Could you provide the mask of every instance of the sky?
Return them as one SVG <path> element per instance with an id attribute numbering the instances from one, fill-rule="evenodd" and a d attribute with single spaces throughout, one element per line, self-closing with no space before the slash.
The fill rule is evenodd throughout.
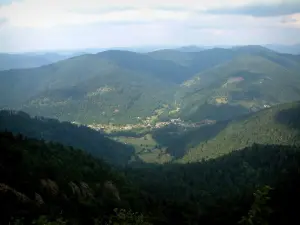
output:
<path id="1" fill-rule="evenodd" d="M 300 0 L 164 0 L 41 0 L 0 0 L 0 52 L 16 52 L 97 48 L 126 47 L 133 47 L 162 45 L 171 46 L 195 45 L 204 46 L 224 45 L 271 44 L 283 44 L 290 45 L 300 42 Z"/>

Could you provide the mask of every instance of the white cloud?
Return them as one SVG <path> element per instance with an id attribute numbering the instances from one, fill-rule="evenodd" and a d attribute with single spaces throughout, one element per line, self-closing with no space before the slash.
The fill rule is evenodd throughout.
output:
<path id="1" fill-rule="evenodd" d="M 113 0 L 109 1 L 89 0 L 90 1 L 82 0 L 22 0 L 0 7 L 0 15 L 8 20 L 8 23 L 13 26 L 26 27 L 48 27 L 66 25 L 91 23 L 96 22 L 134 21 L 146 21 L 169 20 L 183 20 L 188 18 L 193 15 L 196 11 L 202 11 L 216 7 L 231 6 L 238 6 L 242 4 L 262 2 L 266 3 L 275 2 L 278 0 L 244 0 L 246 1 L 234 0 L 227 1 L 221 0 L 175 0 L 171 1 L 151 0 L 147 0 L 143 1 L 139 0 Z M 177 8 L 179 10 L 165 10 L 168 9 L 173 9 Z"/>
<path id="2" fill-rule="evenodd" d="M 267 42 L 277 38 L 273 34 L 278 34 L 280 30 L 288 28 L 298 30 L 300 26 L 300 14 L 272 17 L 254 17 L 250 15 L 218 15 L 205 13 L 206 11 L 216 8 L 245 6 L 255 4 L 272 4 L 295 0 L 227 0 L 175 0 L 171 1 L 153 0 L 112 0 L 108 1 L 98 0 L 20 0 L 0 7 L 0 51 L 46 49 L 125 46 L 134 45 L 161 44 L 209 44 L 236 43 L 240 42 L 249 43 Z M 291 41 L 291 35 L 285 33 L 278 36 L 280 41 L 284 41 L 286 36 L 286 42 Z"/>

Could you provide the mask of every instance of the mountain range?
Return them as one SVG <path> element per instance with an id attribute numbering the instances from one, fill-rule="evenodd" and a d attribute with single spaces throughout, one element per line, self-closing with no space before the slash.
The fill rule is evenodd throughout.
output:
<path id="1" fill-rule="evenodd" d="M 134 124 L 154 115 L 159 111 L 158 119 L 162 117 L 179 118 L 189 121 L 197 122 L 205 119 L 222 120 L 249 113 L 284 102 L 300 100 L 300 78 L 298 72 L 300 68 L 300 57 L 296 55 L 281 54 L 260 46 L 242 46 L 225 49 L 219 48 L 203 50 L 195 52 L 174 50 L 162 50 L 146 53 L 141 53 L 119 50 L 111 50 L 98 53 L 78 56 L 40 67 L 5 71 L 0 72 L 0 108 L 5 109 L 10 108 L 24 111 L 34 115 L 56 118 L 61 120 L 74 121 L 87 124 L 95 123 Z"/>

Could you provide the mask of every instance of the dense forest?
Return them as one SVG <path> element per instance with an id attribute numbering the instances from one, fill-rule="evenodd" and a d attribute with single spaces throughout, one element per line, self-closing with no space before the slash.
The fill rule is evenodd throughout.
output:
<path id="1" fill-rule="evenodd" d="M 15 111 L 0 111 L 0 130 L 3 131 L 7 129 L 15 133 L 21 133 L 32 138 L 42 139 L 46 141 L 52 141 L 61 143 L 67 146 L 74 146 L 72 147 L 83 149 L 93 155 L 97 156 L 110 163 L 118 165 L 123 165 L 128 163 L 131 159 L 135 159 L 134 150 L 131 146 L 125 145 L 121 143 L 115 142 L 105 136 L 104 134 L 84 126 L 73 124 L 69 122 L 61 122 L 55 119 L 52 119 L 40 117 L 32 117 L 26 113 Z"/>
<path id="2" fill-rule="evenodd" d="M 8 224 L 11 219 L 23 219 L 25 224 L 31 223 L 31 221 L 41 219 L 40 216 L 46 215 L 48 220 L 57 219 L 68 220 L 70 224 L 93 224 L 95 219 L 108 220 L 108 216 L 113 213 L 115 208 L 128 208 L 127 199 L 131 198 L 127 196 L 134 191 L 122 175 L 100 160 L 96 159 L 82 151 L 51 142 L 40 141 L 33 139 L 26 138 L 21 135 L 13 136 L 13 134 L 8 132 L 0 133 L 1 153 L 0 162 L 1 168 L 0 189 L 2 214 L 0 223 Z"/>
<path id="3" fill-rule="evenodd" d="M 299 177 L 300 161 L 299 148 L 294 146 L 266 145 L 256 145 L 213 160 L 190 164 L 182 164 L 156 165 L 146 164 L 115 170 L 100 160 L 96 159 L 82 151 L 51 142 L 40 141 L 13 134 L 9 132 L 2 132 L 0 136 L 1 150 L 1 186 L 0 190 L 2 214 L 1 224 L 32 224 L 46 224 L 51 221 L 57 221 L 52 224 L 166 224 L 235 224 L 239 222 L 243 224 L 284 224 L 288 221 L 297 219 L 298 208 L 296 206 L 299 200 Z"/>

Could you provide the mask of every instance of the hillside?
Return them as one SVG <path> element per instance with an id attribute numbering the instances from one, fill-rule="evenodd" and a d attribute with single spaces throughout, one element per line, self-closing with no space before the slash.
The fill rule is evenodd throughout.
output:
<path id="1" fill-rule="evenodd" d="M 292 103 L 283 104 L 267 109 L 261 111 L 254 114 L 245 116 L 237 119 L 217 122 L 216 124 L 203 126 L 195 129 L 180 136 L 169 140 L 168 153 L 178 158 L 182 162 L 192 162 L 210 158 L 216 158 L 225 154 L 227 154 L 235 150 L 250 146 L 254 143 L 261 144 L 272 144 L 295 145 L 300 145 L 300 141 L 299 137 L 300 133 L 300 102 Z"/>
<path id="2" fill-rule="evenodd" d="M 56 62 L 61 60 L 66 59 L 70 56 L 66 55 L 61 55 L 52 53 L 42 54 L 12 54 L 0 53 L 0 71 L 2 70 L 17 69 L 29 68 L 38 67 Z"/>
<path id="3" fill-rule="evenodd" d="M 299 200 L 299 148 L 294 146 L 272 145 L 256 145 L 210 161 L 185 165 L 171 164 L 162 166 L 152 165 L 144 165 L 139 168 L 127 168 L 122 171 L 115 170 L 98 159 L 94 158 L 80 150 L 75 149 L 56 143 L 47 143 L 18 135 L 14 136 L 9 132 L 0 132 L 1 149 L 0 154 L 0 204 L 3 214 L 0 218 L 0 224 L 53 224 L 57 225 L 68 224 L 138 224 L 142 225 L 157 224 L 225 224 L 236 224 L 242 220 L 249 220 L 255 223 L 262 220 L 266 223 L 282 225 L 289 219 L 298 219 L 297 207 L 293 207 Z"/>
<path id="4" fill-rule="evenodd" d="M 138 123 L 137 117 L 142 117 L 151 116 L 154 110 L 161 108 L 166 103 L 172 102 L 173 94 L 173 87 L 179 80 L 184 78 L 184 74 L 181 74 L 177 66 L 170 62 L 162 63 L 147 56 L 140 55 L 136 53 L 113 51 L 109 51 L 93 55 L 85 55 L 73 58 L 50 65 L 34 69 L 5 71 L 0 73 L 1 87 L 0 91 L 1 95 L 0 103 L 0 107 L 21 109 L 34 115 L 39 115 L 57 118 L 70 121 L 78 121 L 82 123 L 106 123 L 110 122 L 119 123 Z M 131 64 L 127 63 L 129 61 L 133 62 Z M 164 88 L 168 85 L 168 89 Z"/>
<path id="5" fill-rule="evenodd" d="M 180 115 L 184 120 L 200 121 L 205 119 L 220 120 L 232 119 L 236 116 L 259 110 L 274 105 L 286 102 L 295 101 L 300 99 L 300 77 L 298 74 L 300 63 L 296 58 L 290 58 L 284 55 L 278 55 L 275 53 L 260 52 L 253 54 L 246 54 L 235 58 L 229 62 L 219 65 L 200 73 L 191 79 L 182 84 L 181 88 L 176 93 L 176 101 L 180 108 Z"/>
<path id="6" fill-rule="evenodd" d="M 298 189 L 300 184 L 299 177 L 299 147 L 279 145 L 256 145 L 238 151 L 232 152 L 219 158 L 198 163 L 181 164 L 151 165 L 146 165 L 142 168 L 134 169 L 128 168 L 127 174 L 144 190 L 152 196 L 149 204 L 154 204 L 151 208 L 159 215 L 165 216 L 165 220 L 160 220 L 155 222 L 164 222 L 167 224 L 182 224 L 186 223 L 205 224 L 237 224 L 243 216 L 252 220 L 253 224 L 261 224 L 255 220 L 259 218 L 267 224 L 286 224 L 285 218 L 298 218 L 298 212 L 297 207 L 290 208 L 292 202 L 297 202 L 300 198 Z M 253 202 L 258 209 L 251 219 L 246 216 L 250 214 L 251 202 Z M 264 193 L 271 199 L 268 200 L 264 198 L 260 194 L 268 189 L 265 184 L 273 189 Z M 256 198 L 251 194 L 255 192 Z"/>
<path id="7" fill-rule="evenodd" d="M 97 217 L 103 225 L 108 220 L 115 220 L 114 215 L 114 208 L 120 208 L 129 209 L 126 205 L 127 201 L 136 198 L 130 193 L 134 193 L 132 188 L 121 174 L 100 160 L 92 157 L 82 151 L 56 143 L 47 143 L 33 139 L 27 138 L 20 135 L 14 136 L 8 132 L 0 132 L 0 141 L 1 145 L 0 158 L 0 163 L 1 167 L 0 174 L 0 204 L 2 211 L 2 215 L 0 219 L 0 224 L 48 224 L 47 220 L 57 220 L 56 224 L 64 224 L 60 219 L 67 220 L 72 224 L 94 224 Z M 131 218 L 131 219 L 138 218 L 138 216 Z M 130 218 L 126 218 L 128 223 Z M 31 223 L 34 219 L 36 223 Z"/>
<path id="8" fill-rule="evenodd" d="M 68 146 L 72 146 L 75 148 L 83 149 L 94 156 L 99 157 L 110 163 L 118 165 L 124 165 L 135 158 L 134 153 L 134 149 L 129 146 L 113 141 L 102 134 L 89 128 L 72 124 L 68 122 L 59 122 L 58 120 L 39 117 L 34 118 L 23 112 L 9 111 L 0 111 L 0 131 L 9 130 L 16 134 L 20 133 L 31 138 L 44 139 L 42 140 L 53 142 L 58 142 Z"/>

